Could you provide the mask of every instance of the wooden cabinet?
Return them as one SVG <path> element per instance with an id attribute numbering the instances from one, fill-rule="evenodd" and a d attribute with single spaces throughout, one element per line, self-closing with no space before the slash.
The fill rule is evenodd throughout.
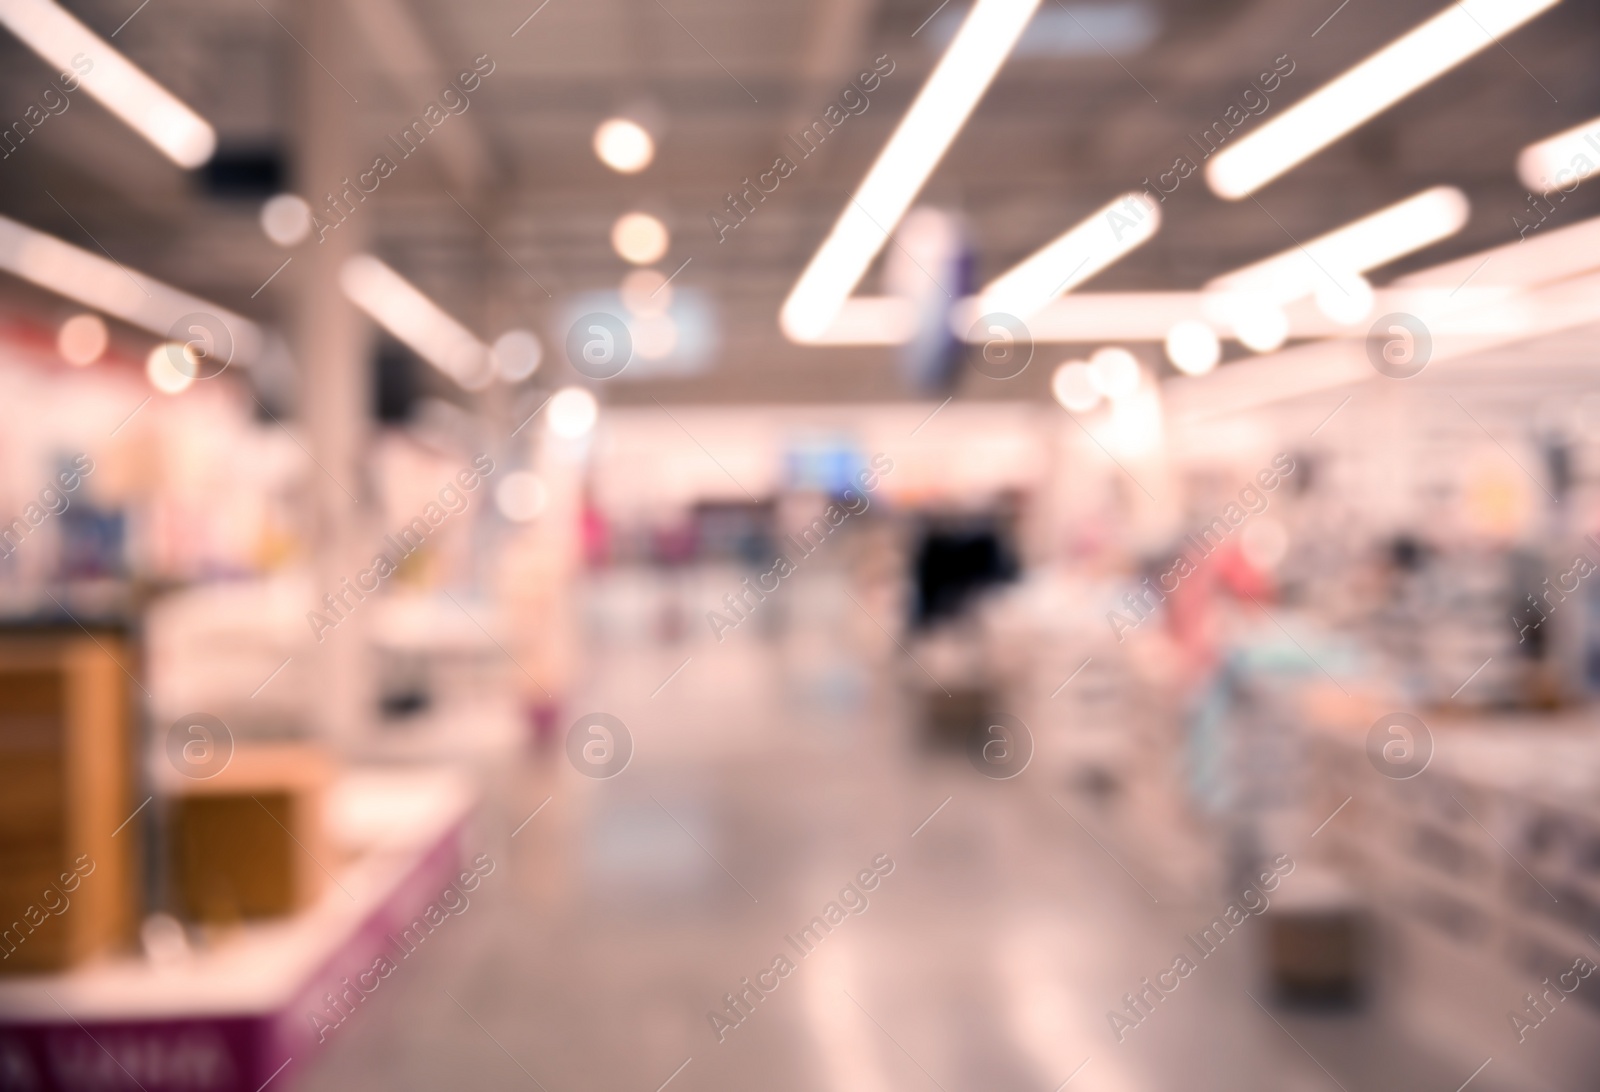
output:
<path id="1" fill-rule="evenodd" d="M 0 635 L 0 974 L 51 971 L 72 966 L 129 938 L 135 918 L 133 874 L 138 825 L 121 826 L 135 808 L 129 789 L 130 680 L 123 667 L 131 665 L 126 644 L 113 633 L 46 632 Z"/>

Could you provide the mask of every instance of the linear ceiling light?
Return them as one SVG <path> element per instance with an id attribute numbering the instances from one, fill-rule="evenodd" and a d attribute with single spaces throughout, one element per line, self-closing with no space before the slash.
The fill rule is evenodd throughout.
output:
<path id="1" fill-rule="evenodd" d="M 1438 322 L 1441 330 L 1458 330 L 1480 321 L 1503 326 L 1514 311 L 1505 305 L 1527 290 L 1590 281 L 1600 266 L 1600 216 L 1479 252 L 1405 275 L 1376 290 L 1375 312 L 1401 311 L 1425 316 L 1431 328 Z M 1076 293 L 1058 298 L 1027 322 L 1034 343 L 1063 343 L 1159 340 L 1174 323 L 1187 319 L 1216 318 L 1217 284 L 1268 264 L 1263 262 L 1213 280 L 1204 291 L 1107 293 Z M 1291 338 L 1365 338 L 1366 330 L 1338 326 L 1303 301 L 1286 305 Z M 981 341 L 986 334 L 973 333 L 968 340 Z"/>
<path id="2" fill-rule="evenodd" d="M 1160 341 L 1174 324 L 1186 320 L 1204 319 L 1204 294 L 1192 291 L 1168 292 L 1080 293 L 1060 297 L 1027 321 L 1029 336 L 1037 343 L 1065 342 Z M 972 332 L 967 339 L 976 342 L 991 336 L 984 332 Z"/>
<path id="3" fill-rule="evenodd" d="M 407 280 L 377 258 L 362 253 L 347 260 L 339 273 L 340 285 L 346 296 L 372 319 L 430 363 L 467 389 L 479 389 L 487 384 L 493 373 L 492 357 L 486 345 Z"/>
<path id="4" fill-rule="evenodd" d="M 822 337 L 970 115 L 1034 13 L 1041 0 L 978 0 L 948 49 L 784 303 L 780 316 L 781 329 L 790 339 L 804 344 Z"/>
<path id="5" fill-rule="evenodd" d="M 58 5 L 47 0 L 0 0 L 0 22 L 60 72 L 77 73 L 85 90 L 178 165 L 190 170 L 207 162 L 216 148 L 216 135 L 211 125 Z M 91 65 L 84 71 L 83 60 Z"/>
<path id="6" fill-rule="evenodd" d="M 1498 40 L 1503 35 L 1556 4 L 1560 0 L 1461 0 L 1363 61 L 1215 156 L 1206 170 L 1212 191 L 1226 199 L 1242 199 L 1401 99 Z"/>
<path id="7" fill-rule="evenodd" d="M 1085 281 L 1150 238 L 1160 226 L 1160 207 L 1145 194 L 1133 192 L 1117 198 L 999 277 L 980 292 L 978 306 L 983 313 L 1002 312 L 1027 320 L 1063 293 Z"/>
<path id="8" fill-rule="evenodd" d="M 860 296 L 846 300 L 828 329 L 810 344 L 849 346 L 882 345 L 901 345 L 910 341 L 916 332 L 916 316 L 913 306 L 908 300 L 895 296 Z"/>
<path id="9" fill-rule="evenodd" d="M 1427 367 L 1432 375 L 1446 362 L 1474 357 L 1501 376 L 1514 369 L 1527 380 L 1527 373 L 1566 368 L 1576 372 L 1588 361 L 1587 341 L 1576 338 L 1511 357 L 1485 355 L 1496 349 L 1592 325 L 1600 318 L 1600 275 L 1590 275 L 1536 287 L 1470 313 L 1456 312 L 1448 316 L 1421 314 L 1434 340 Z M 1381 379 L 1371 362 L 1365 336 L 1315 342 L 1228 366 L 1200 382 L 1184 378 L 1168 379 L 1162 387 L 1173 418 L 1183 422 L 1245 412 L 1278 402 Z"/>
<path id="10" fill-rule="evenodd" d="M 1544 233 L 1540 233 L 1400 277 L 1393 282 L 1394 287 L 1446 290 L 1457 293 L 1463 284 L 1475 287 L 1529 287 L 1571 278 L 1600 268 L 1600 217 L 1594 217 Z"/>
<path id="11" fill-rule="evenodd" d="M 1517 160 L 1517 176 L 1528 187 L 1538 193 L 1545 193 L 1558 188 L 1567 190 L 1568 174 L 1573 188 L 1600 167 L 1600 118 L 1595 118 L 1523 149 Z"/>
<path id="12" fill-rule="evenodd" d="M 1439 185 L 1322 235 L 1307 243 L 1211 280 L 1206 286 L 1209 291 L 1246 293 L 1285 304 L 1313 292 L 1326 278 L 1367 272 L 1457 233 L 1467 222 L 1471 209 L 1467 197 L 1457 188 Z"/>
<path id="13" fill-rule="evenodd" d="M 255 361 L 262 348 L 262 332 L 254 322 L 211 303 L 5 217 L 0 217 L 0 268 L 45 289 L 163 337 L 187 342 L 195 326 L 204 326 L 219 345 L 224 337 L 232 342 L 231 362 L 247 365 Z M 208 318 L 221 322 L 224 331 L 212 330 Z"/>

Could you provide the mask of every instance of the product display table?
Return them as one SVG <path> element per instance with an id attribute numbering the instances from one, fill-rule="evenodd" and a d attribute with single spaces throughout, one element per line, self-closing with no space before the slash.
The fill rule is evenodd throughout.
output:
<path id="1" fill-rule="evenodd" d="M 0 979 L 0 1087 L 12 1092 L 79 1092 L 142 1087 L 147 1092 L 256 1092 L 269 1081 L 280 1088 L 318 1045 L 311 1013 L 325 1020 L 331 1010 L 326 994 L 342 994 L 385 953 L 397 964 L 403 961 L 394 941 L 434 901 L 463 868 L 462 830 L 476 798 L 467 778 L 448 772 L 359 771 L 343 775 L 328 792 L 326 821 L 331 848 L 322 862 L 331 879 L 317 902 L 292 918 L 235 926 L 202 948 L 158 964 L 139 956 L 122 956 L 58 974 Z"/>
<path id="2" fill-rule="evenodd" d="M 1499 1070 L 1517 1074 L 1523 1088 L 1539 1088 L 1554 1076 L 1574 1088 L 1600 1061 L 1594 1037 L 1600 1026 L 1600 979 L 1571 973 L 1580 960 L 1600 964 L 1600 711 L 1575 708 L 1557 713 L 1509 712 L 1475 716 L 1425 712 L 1426 734 L 1406 741 L 1407 753 L 1433 754 L 1424 771 L 1410 778 L 1385 777 L 1386 762 L 1368 755 L 1367 722 L 1351 716 L 1343 726 L 1321 725 L 1312 733 L 1313 777 L 1307 799 L 1312 820 L 1334 814 L 1317 838 L 1317 848 L 1364 896 L 1370 908 L 1397 931 L 1392 945 L 1376 953 L 1396 1012 L 1475 1065 L 1491 1053 Z M 1561 993 L 1558 1016 L 1529 1036 L 1526 1026 L 1541 1021 L 1525 1007 L 1528 994 L 1543 998 L 1545 982 L 1558 983 L 1565 972 L 1573 989 Z"/>

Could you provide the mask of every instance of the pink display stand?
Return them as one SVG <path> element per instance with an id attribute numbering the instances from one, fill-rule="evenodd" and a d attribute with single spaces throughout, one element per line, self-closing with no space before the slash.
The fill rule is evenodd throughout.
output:
<path id="1" fill-rule="evenodd" d="M 385 953 L 398 966 L 385 980 L 365 979 L 376 988 L 403 979 L 408 967 L 396 940 L 456 880 L 464 865 L 463 832 L 475 799 L 469 783 L 454 774 L 438 773 L 356 773 L 341 779 L 328 794 L 330 843 L 354 858 L 339 866 L 327 861 L 332 878 L 318 903 L 290 920 L 247 925 L 189 957 L 161 967 L 137 957 L 115 959 L 59 974 L 0 980 L 0 1089 L 10 1092 L 250 1092 L 288 1088 L 296 1070 L 325 1048 L 309 1016 L 329 1013 L 328 994 L 342 994 Z"/>

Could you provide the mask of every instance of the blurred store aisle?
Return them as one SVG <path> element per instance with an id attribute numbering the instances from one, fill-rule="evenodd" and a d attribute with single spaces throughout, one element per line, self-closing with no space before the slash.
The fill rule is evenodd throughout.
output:
<path id="1" fill-rule="evenodd" d="M 598 654 L 579 705 L 612 712 L 630 727 L 637 753 L 623 774 L 604 781 L 578 776 L 557 744 L 505 775 L 476 835 L 496 865 L 458 921 L 430 938 L 429 950 L 335 1032 L 302 1081 L 311 1092 L 361 1086 L 579 1089 L 738 1088 L 864 1092 L 905 1089 L 1078 1090 L 1085 1092 L 1455 1088 L 1465 1077 L 1409 1043 L 1377 1016 L 1292 1016 L 1264 1010 L 1250 943 L 1217 952 L 1119 1045 L 1105 1015 L 1171 964 L 1185 937 L 1227 902 L 1208 885 L 1181 884 L 1153 857 L 1138 793 L 1099 793 L 1063 782 L 1045 760 L 1010 782 L 980 777 L 962 756 L 921 748 L 898 679 L 908 665 L 870 640 L 847 646 L 815 639 L 837 621 L 820 583 L 779 636 L 741 635 L 724 643 L 611 643 Z M 708 1016 L 758 980 L 773 988 L 721 1037 Z M 844 916 L 820 942 L 799 934 L 833 902 Z M 782 954 L 793 972 L 768 974 Z"/>

